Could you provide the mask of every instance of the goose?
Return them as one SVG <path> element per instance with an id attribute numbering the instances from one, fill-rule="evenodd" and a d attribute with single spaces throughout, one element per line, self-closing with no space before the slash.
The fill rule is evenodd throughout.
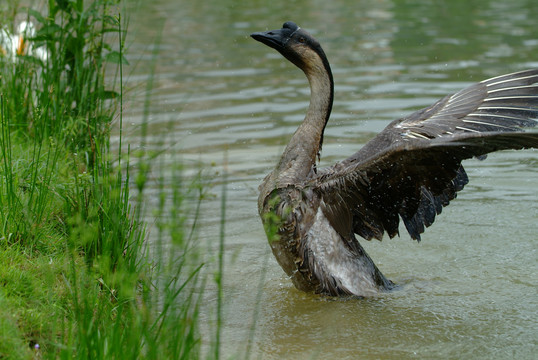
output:
<path id="1" fill-rule="evenodd" d="M 32 56 L 45 62 L 48 58 L 48 51 L 42 47 L 33 48 L 28 39 L 35 37 L 36 33 L 35 27 L 32 22 L 22 21 L 17 28 L 17 31 L 14 35 L 5 29 L 0 29 L 0 56 L 6 57 L 11 61 L 17 58 L 17 56 Z"/>
<path id="2" fill-rule="evenodd" d="M 461 161 L 473 157 L 484 159 L 487 153 L 500 150 L 538 148 L 538 132 L 522 130 L 538 124 L 538 69 L 527 70 L 488 79 L 441 99 L 432 105 L 393 122 L 351 156 L 326 168 L 317 168 L 324 132 L 333 106 L 334 86 L 330 65 L 320 43 L 306 31 L 291 21 L 283 24 L 281 29 L 250 34 L 252 38 L 274 49 L 303 71 L 309 81 L 310 101 L 305 117 L 291 138 L 274 170 L 267 175 L 259 187 L 258 209 L 272 252 L 278 262 L 298 290 L 333 296 L 371 297 L 395 288 L 395 284 L 384 276 L 357 240 L 356 235 L 367 240 L 382 239 L 385 233 L 391 238 L 399 234 L 399 224 L 401 220 L 412 239 L 420 241 L 423 232 L 469 181 Z"/>

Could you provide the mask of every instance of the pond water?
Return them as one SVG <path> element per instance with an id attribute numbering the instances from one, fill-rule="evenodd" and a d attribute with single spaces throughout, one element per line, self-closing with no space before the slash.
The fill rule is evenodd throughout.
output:
<path id="1" fill-rule="evenodd" d="M 138 146 L 144 108 L 149 113 L 144 148 L 164 149 L 156 160 L 166 165 L 180 159 L 195 170 L 200 162 L 214 178 L 216 197 L 205 201 L 200 227 L 200 239 L 209 254 L 218 250 L 222 173 L 227 172 L 223 350 L 224 358 L 243 358 L 248 347 L 250 358 L 277 359 L 341 358 L 345 359 L 462 358 L 534 358 L 538 349 L 538 251 L 538 150 L 491 154 L 486 161 L 471 160 L 464 163 L 471 181 L 416 244 L 402 228 L 400 238 L 362 243 L 385 275 L 403 287 L 398 291 L 366 300 L 336 300 L 297 291 L 271 255 L 257 212 L 257 186 L 273 167 L 290 136 L 303 118 L 310 92 L 303 74 L 274 51 L 249 38 L 251 32 L 280 28 L 283 22 L 291 19 L 318 37 L 331 62 L 336 86 L 332 117 L 326 129 L 321 165 L 328 165 L 355 152 L 388 123 L 478 80 L 538 66 L 538 7 L 533 0 L 482 0 L 465 2 L 321 0 L 301 1 L 216 1 L 158 0 L 139 3 L 130 15 L 129 66 L 125 71 L 130 100 L 126 103 L 125 143 Z M 216 301 L 209 290 L 201 315 L 203 329 L 212 328 Z M 149 106 L 145 107 L 147 82 L 152 79 Z"/>

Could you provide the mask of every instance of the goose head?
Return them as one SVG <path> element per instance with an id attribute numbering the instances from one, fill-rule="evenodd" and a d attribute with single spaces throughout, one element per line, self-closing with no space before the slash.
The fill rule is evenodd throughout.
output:
<path id="1" fill-rule="evenodd" d="M 325 67 L 327 60 L 325 55 L 318 41 L 313 36 L 293 22 L 289 21 L 284 23 L 281 29 L 262 32 L 258 32 L 251 34 L 252 38 L 280 52 L 285 58 L 307 73 L 313 67 L 322 65 Z"/>

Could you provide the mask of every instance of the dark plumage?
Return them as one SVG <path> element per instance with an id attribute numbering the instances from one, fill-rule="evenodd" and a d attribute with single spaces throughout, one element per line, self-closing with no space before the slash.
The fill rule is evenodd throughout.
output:
<path id="1" fill-rule="evenodd" d="M 350 295 L 368 296 L 393 287 L 392 282 L 385 278 L 357 241 L 355 234 L 369 240 L 373 238 L 381 240 L 385 232 L 391 237 L 397 236 L 400 218 L 413 239 L 420 240 L 420 236 L 442 210 L 468 182 L 467 174 L 461 164 L 462 160 L 473 157 L 484 158 L 487 153 L 499 150 L 538 147 L 538 133 L 522 131 L 538 124 L 538 68 L 501 76 L 483 81 L 442 99 L 431 106 L 394 121 L 356 153 L 328 168 L 317 169 L 316 164 L 333 101 L 333 79 L 328 61 L 318 41 L 292 22 L 286 22 L 282 29 L 251 34 L 253 38 L 275 49 L 304 72 L 310 82 L 311 94 L 310 104 L 304 120 L 291 139 L 278 164 L 260 186 L 259 211 L 276 259 L 299 289 L 334 295 Z"/>

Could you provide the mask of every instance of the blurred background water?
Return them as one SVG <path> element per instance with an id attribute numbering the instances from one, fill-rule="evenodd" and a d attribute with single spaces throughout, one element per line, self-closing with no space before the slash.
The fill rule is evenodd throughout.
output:
<path id="1" fill-rule="evenodd" d="M 128 100 L 125 105 L 124 144 L 162 152 L 155 160 L 167 167 L 180 160 L 194 173 L 201 167 L 213 180 L 215 197 L 204 201 L 200 230 L 201 247 L 211 255 L 218 249 L 222 173 L 227 172 L 223 350 L 225 358 L 242 357 L 249 345 L 252 357 L 267 359 L 294 358 L 394 359 L 413 358 L 535 358 L 538 340 L 537 244 L 538 236 L 538 150 L 491 154 L 486 161 L 469 160 L 464 164 L 471 181 L 416 244 L 402 228 L 400 238 L 362 243 L 385 275 L 402 286 L 401 290 L 372 299 L 343 301 L 297 292 L 271 255 L 257 212 L 257 185 L 272 168 L 292 133 L 303 119 L 309 96 L 308 84 L 302 73 L 274 51 L 249 38 L 251 32 L 280 28 L 284 21 L 293 20 L 320 40 L 331 63 L 336 86 L 333 113 L 326 130 L 321 165 L 327 165 L 351 155 L 391 121 L 484 78 L 538 66 L 538 6 L 535 0 L 412 1 L 378 0 L 216 1 L 157 0 L 136 3 L 130 11 L 128 56 L 131 66 L 125 69 Z M 202 315 L 203 332 L 213 328 L 215 299 L 208 290 Z M 147 136 L 140 138 L 145 113 L 147 117 Z M 146 91 L 149 80 L 154 82 L 148 95 Z M 154 206 L 150 195 L 146 207 Z"/>

